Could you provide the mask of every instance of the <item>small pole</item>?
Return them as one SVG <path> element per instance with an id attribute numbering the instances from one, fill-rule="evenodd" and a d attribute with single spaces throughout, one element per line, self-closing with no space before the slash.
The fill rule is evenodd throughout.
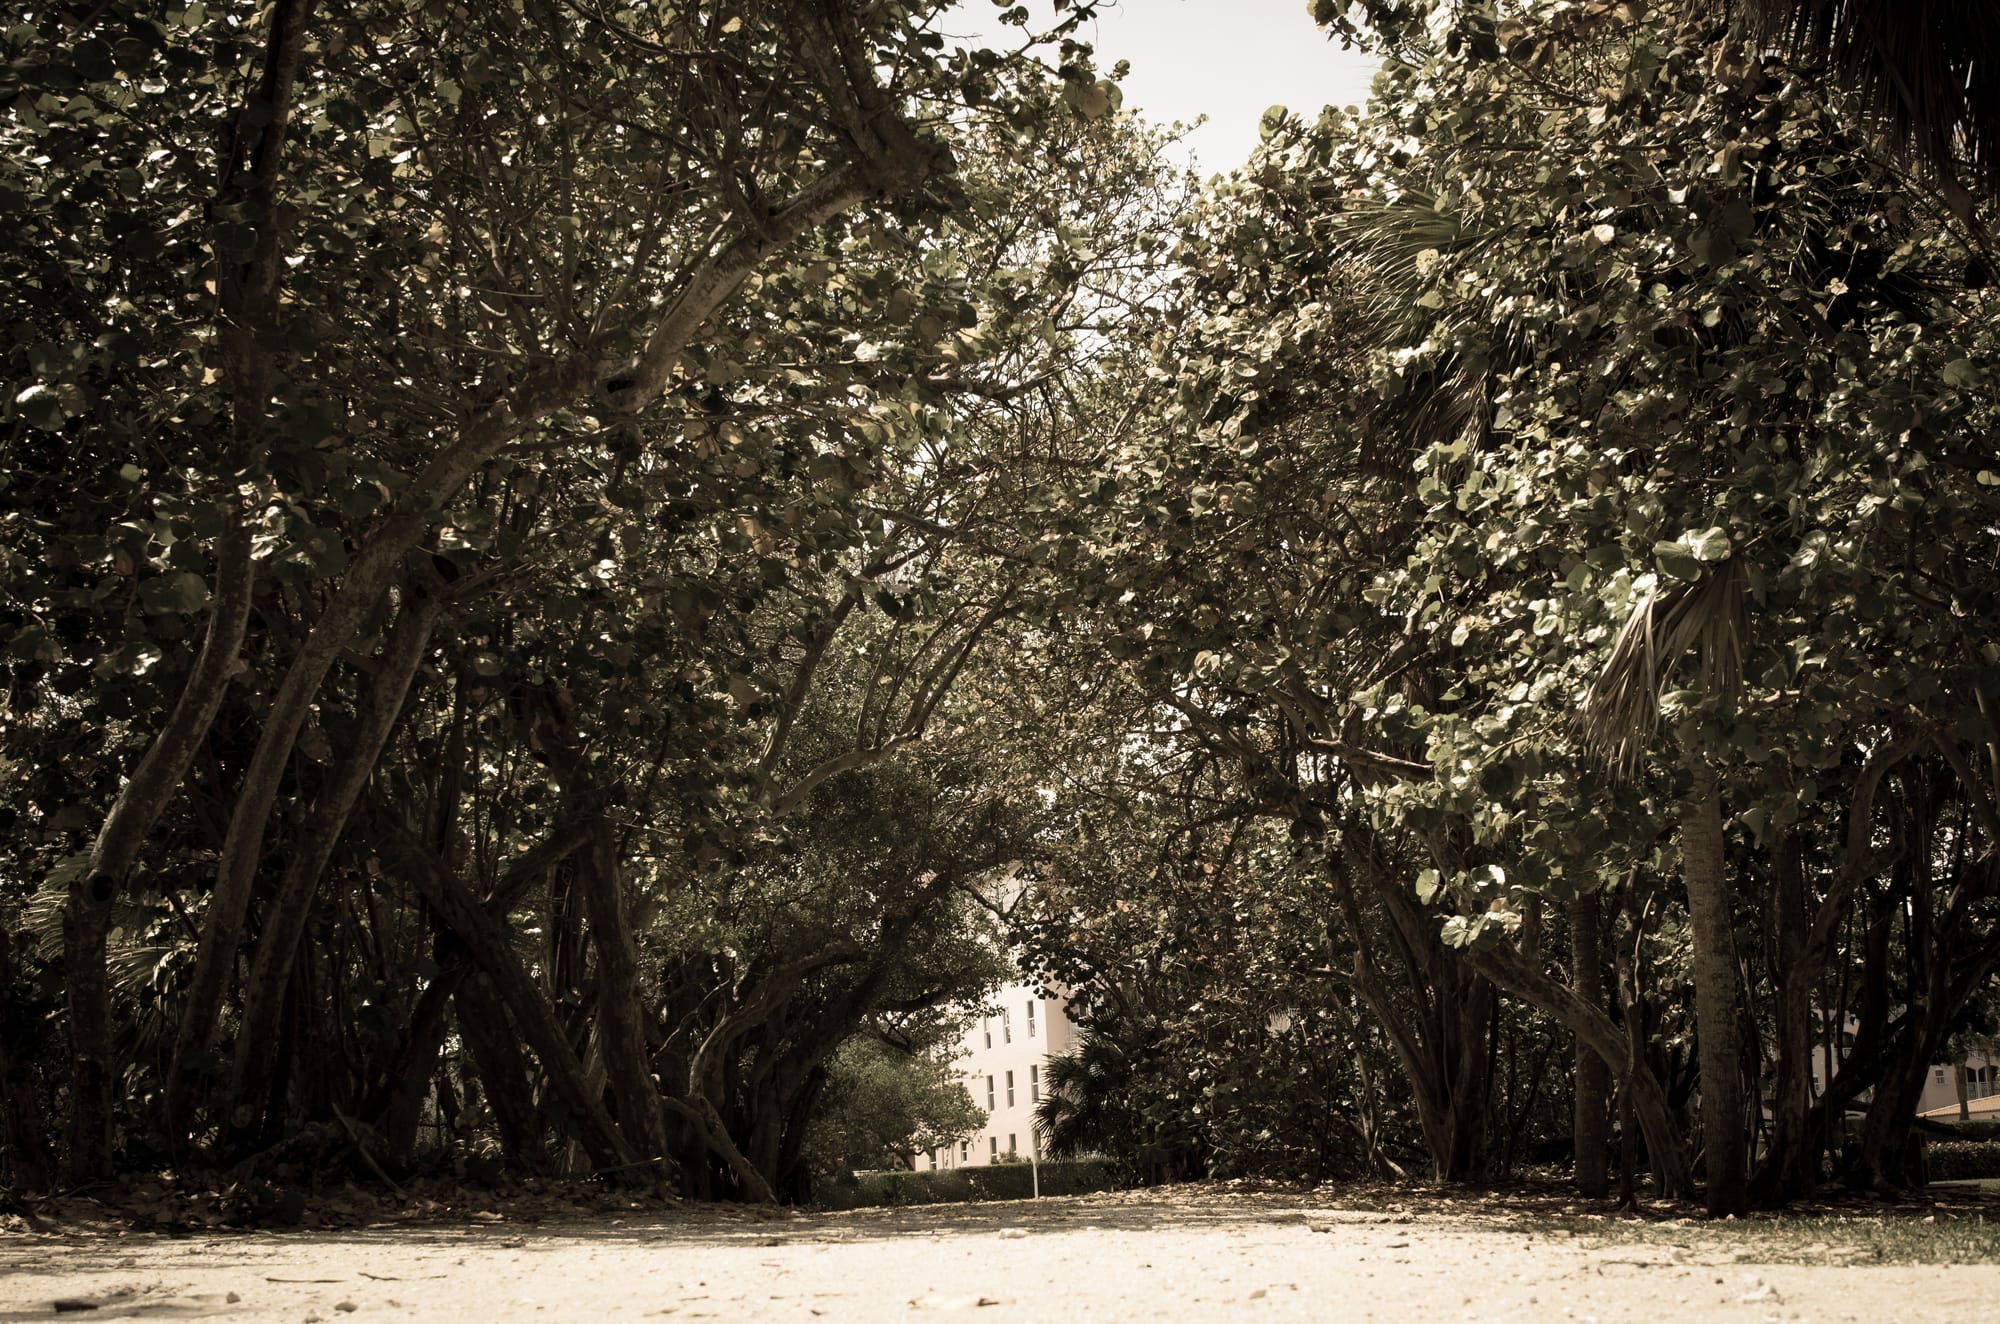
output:
<path id="1" fill-rule="evenodd" d="M 1039 1178 L 1038 1155 L 1038 1145 L 1031 1143 L 1031 1174 L 1033 1198 L 1039 1199 Z"/>

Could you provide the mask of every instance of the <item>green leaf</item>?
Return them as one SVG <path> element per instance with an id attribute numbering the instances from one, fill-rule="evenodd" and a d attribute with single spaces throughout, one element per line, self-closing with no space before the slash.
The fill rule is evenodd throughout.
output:
<path id="1" fill-rule="evenodd" d="M 1730 540 L 1725 531 L 1718 527 L 1712 527 L 1697 533 L 1684 534 L 1683 540 L 1697 561 L 1710 563 L 1725 559 L 1731 551 Z"/>
<path id="2" fill-rule="evenodd" d="M 55 392 L 45 385 L 39 383 L 22 390 L 15 398 L 15 403 L 23 420 L 30 426 L 43 431 L 57 431 L 67 422 L 68 416 L 62 407 Z"/>
<path id="3" fill-rule="evenodd" d="M 1941 378 L 1947 385 L 1968 389 L 1975 389 L 1985 386 L 1985 376 L 1974 362 L 1968 358 L 1959 358 L 1947 364 L 1941 371 Z"/>
<path id="4" fill-rule="evenodd" d="M 1663 573 L 1677 579 L 1690 582 L 1701 577 L 1700 563 L 1689 547 L 1680 542 L 1663 542 L 1655 542 L 1653 549 L 1655 565 Z"/>
<path id="5" fill-rule="evenodd" d="M 209 600 L 209 590 L 206 581 L 199 575 L 189 571 L 181 571 L 152 578 L 141 584 L 138 590 L 138 598 L 142 609 L 151 614 L 183 614 L 200 610 Z"/>

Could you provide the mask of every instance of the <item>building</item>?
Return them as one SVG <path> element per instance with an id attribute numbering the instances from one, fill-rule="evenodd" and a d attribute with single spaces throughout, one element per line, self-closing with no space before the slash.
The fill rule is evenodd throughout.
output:
<path id="1" fill-rule="evenodd" d="M 1990 1053 L 1972 1053 L 1963 1063 L 1933 1065 L 1917 1107 L 1918 1115 L 1934 1121 L 1951 1122 L 1961 1120 L 1958 1073 L 1962 1068 L 1964 1079 L 1965 1120 L 1993 1121 L 2000 1116 L 2000 1062 Z"/>
<path id="2" fill-rule="evenodd" d="M 955 1062 L 976 1105 L 986 1112 L 986 1123 L 977 1135 L 950 1148 L 941 1148 L 917 1159 L 918 1168 L 941 1169 L 986 1165 L 1008 1155 L 1023 1160 L 1038 1155 L 1033 1113 L 1046 1085 L 1048 1059 L 1072 1052 L 1075 1038 L 1061 997 L 1044 997 L 1036 987 L 1018 983 L 1006 985 L 991 998 L 983 1014 L 963 1034 Z"/>
<path id="3" fill-rule="evenodd" d="M 1958 1073 L 1963 1070 L 1967 1120 L 1993 1120 L 2000 1117 L 2000 1057 L 1991 1052 L 1973 1052 L 1961 1063 L 1935 1063 L 1930 1067 L 1915 1109 L 1917 1115 L 1934 1121 L 1952 1122 L 1960 1120 L 1960 1099 Z M 1825 1045 L 1814 1048 L 1812 1090 L 1815 1097 L 1824 1092 L 1828 1081 L 1831 1056 Z M 1841 1052 L 1844 1057 L 1857 1023 L 1850 1020 L 1842 1037 Z"/>

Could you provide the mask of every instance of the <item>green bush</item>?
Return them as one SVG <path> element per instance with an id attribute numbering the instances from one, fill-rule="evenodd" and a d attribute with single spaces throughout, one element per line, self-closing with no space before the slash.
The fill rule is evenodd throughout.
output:
<path id="1" fill-rule="evenodd" d="M 897 1206 L 947 1202 L 1020 1199 L 1030 1198 L 1034 1190 L 1034 1170 L 1029 1163 L 1022 1162 L 940 1171 L 864 1173 L 849 1182 L 825 1182 L 817 1193 L 822 1205 L 838 1209 L 868 1206 Z M 1116 1166 L 1106 1159 L 1049 1160 L 1040 1164 L 1040 1190 L 1043 1195 L 1070 1195 L 1117 1189 L 1125 1184 Z"/>
<path id="2" fill-rule="evenodd" d="M 1983 1178 L 2000 1178 L 2000 1140 L 1953 1140 L 1932 1141 L 1926 1148 L 1929 1179 L 1935 1181 Z"/>

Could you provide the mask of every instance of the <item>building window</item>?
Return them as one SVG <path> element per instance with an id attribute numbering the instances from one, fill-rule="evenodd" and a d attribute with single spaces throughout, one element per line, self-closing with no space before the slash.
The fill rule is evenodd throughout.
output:
<path id="1" fill-rule="evenodd" d="M 934 1149 L 930 1151 L 929 1160 L 929 1168 L 934 1171 L 938 1169 L 938 1151 Z"/>
<path id="2" fill-rule="evenodd" d="M 997 1157 L 998 1153 L 998 1140 L 997 1134 L 989 1137 L 990 1157 Z"/>
<path id="3" fill-rule="evenodd" d="M 1011 1108 L 1015 1103 L 1014 1073 L 1010 1070 L 1005 1073 L 1006 1081 L 1006 1097 L 1007 1105 Z"/>
<path id="4" fill-rule="evenodd" d="M 1017 1154 L 1016 1137 L 1015 1133 L 1010 1133 L 1008 1138 L 1009 1140 L 1008 1151 L 1009 1155 Z"/>
<path id="5" fill-rule="evenodd" d="M 1026 1031 L 1029 1038 L 1036 1038 L 1036 1008 L 1034 1000 L 1030 1000 L 1026 1005 Z"/>
<path id="6" fill-rule="evenodd" d="M 989 1074 L 986 1078 L 986 1089 L 989 1113 L 995 1109 L 995 1078 Z"/>
<path id="7" fill-rule="evenodd" d="M 1029 1086 L 1031 1102 L 1039 1101 L 1039 1091 L 1038 1066 L 1032 1064 L 1029 1068 Z"/>
<path id="8" fill-rule="evenodd" d="M 982 1017 L 982 1028 L 984 1036 L 984 1046 L 988 1049 L 993 1048 L 993 1040 L 991 1030 L 990 1018 Z"/>
<path id="9" fill-rule="evenodd" d="M 959 1145 L 959 1159 L 962 1164 L 969 1161 L 969 1141 L 962 1140 Z"/>
<path id="10" fill-rule="evenodd" d="M 1941 1084 L 1945 1082 L 1946 1074 L 1945 1069 L 1941 1067 L 1936 1069 L 1935 1074 L 1936 1083 Z"/>
<path id="11" fill-rule="evenodd" d="M 1011 1044 L 1011 1022 L 1009 1010 L 1002 1007 L 1001 1012 L 1003 1042 Z"/>

